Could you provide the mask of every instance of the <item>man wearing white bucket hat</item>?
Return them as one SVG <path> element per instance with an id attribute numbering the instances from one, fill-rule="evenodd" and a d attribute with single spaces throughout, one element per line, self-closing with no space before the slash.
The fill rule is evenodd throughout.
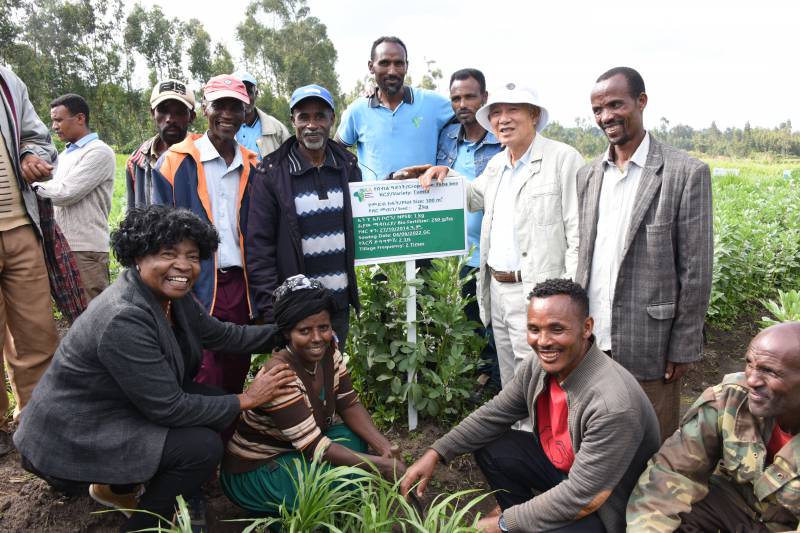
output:
<path id="1" fill-rule="evenodd" d="M 471 211 L 484 210 L 480 242 L 480 268 L 477 291 L 482 322 L 493 326 L 503 388 L 513 378 L 517 367 L 532 351 L 527 341 L 527 297 L 535 284 L 551 278 L 573 278 L 576 270 L 578 247 L 578 210 L 576 190 L 576 174 L 584 160 L 572 146 L 545 138 L 540 132 L 547 126 L 549 113 L 534 89 L 508 83 L 500 90 L 490 93 L 487 103 L 476 112 L 476 119 L 485 129 L 493 132 L 506 149 L 493 157 L 479 177 L 466 185 L 468 206 Z M 393 173 L 396 179 L 418 178 L 425 189 L 434 181 L 458 174 L 444 166 L 420 165 Z"/>

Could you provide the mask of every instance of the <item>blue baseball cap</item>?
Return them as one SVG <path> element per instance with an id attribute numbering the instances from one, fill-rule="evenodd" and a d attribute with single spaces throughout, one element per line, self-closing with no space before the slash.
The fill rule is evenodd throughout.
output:
<path id="1" fill-rule="evenodd" d="M 231 75 L 237 78 L 245 83 L 249 83 L 253 85 L 257 85 L 257 80 L 253 75 L 246 71 L 239 70 L 232 73 Z"/>
<path id="2" fill-rule="evenodd" d="M 290 101 L 290 110 L 294 108 L 301 101 L 308 98 L 318 98 L 324 100 L 335 112 L 335 108 L 333 98 L 330 92 L 324 87 L 314 84 L 301 87 L 295 90 L 292 95 Z"/>

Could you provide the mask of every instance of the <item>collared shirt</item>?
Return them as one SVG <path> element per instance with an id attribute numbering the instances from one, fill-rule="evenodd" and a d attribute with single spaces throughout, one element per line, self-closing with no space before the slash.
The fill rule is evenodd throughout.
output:
<path id="1" fill-rule="evenodd" d="M 623 249 L 628 231 L 634 202 L 644 166 L 645 166 L 650 145 L 649 133 L 647 133 L 624 169 L 620 170 L 611 158 L 611 146 L 603 159 L 604 171 L 599 201 L 597 229 L 588 288 L 591 315 L 594 319 L 594 329 L 599 349 L 604 350 L 611 350 L 611 328 L 612 306 L 617 278 L 622 259 Z"/>
<path id="2" fill-rule="evenodd" d="M 447 97 L 432 91 L 404 86 L 402 102 L 393 111 L 382 104 L 376 94 L 358 99 L 346 109 L 336 136 L 346 146 L 357 145 L 357 154 L 364 181 L 384 180 L 390 173 L 411 165 L 435 164 L 439 132 L 449 121 L 453 115 L 452 107 Z"/>
<path id="3" fill-rule="evenodd" d="M 239 144 L 259 155 L 259 159 L 261 159 L 257 142 L 262 134 L 262 127 L 260 119 L 256 113 L 255 121 L 250 125 L 243 123 L 236 135 L 236 139 Z"/>
<path id="4" fill-rule="evenodd" d="M 527 167 L 530 163 L 534 143 L 532 141 L 525 153 L 512 165 L 510 161 L 511 152 L 506 148 L 506 156 L 495 200 L 490 232 L 490 245 L 487 258 L 488 266 L 498 271 L 513 272 L 520 270 L 519 252 L 516 239 L 514 206 L 516 195 L 520 188 L 527 173 Z"/>
<path id="5" fill-rule="evenodd" d="M 67 143 L 65 152 L 68 153 L 83 147 L 90 142 L 98 138 L 98 134 L 95 132 L 91 132 L 80 139 L 73 143 Z"/>
<path id="6" fill-rule="evenodd" d="M 231 164 L 227 165 L 224 159 L 219 154 L 206 133 L 194 143 L 199 152 L 206 179 L 206 184 L 211 206 L 213 222 L 220 236 L 220 243 L 217 253 L 217 267 L 223 269 L 236 266 L 243 267 L 240 247 L 238 225 L 238 199 L 240 178 L 243 168 L 243 159 L 237 143 L 235 147 L 235 155 Z"/>
<path id="7" fill-rule="evenodd" d="M 467 141 L 458 143 L 457 154 L 452 166 L 453 170 L 464 176 L 469 181 L 474 181 L 476 174 L 475 153 L 478 143 Z M 474 268 L 479 267 L 480 259 L 480 234 L 483 215 L 483 211 L 477 211 L 467 213 L 467 227 L 468 245 L 473 251 L 466 264 Z"/>

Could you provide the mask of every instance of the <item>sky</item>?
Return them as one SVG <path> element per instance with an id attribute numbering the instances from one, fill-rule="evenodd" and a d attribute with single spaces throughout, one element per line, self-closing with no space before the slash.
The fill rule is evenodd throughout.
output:
<path id="1" fill-rule="evenodd" d="M 715 121 L 719 128 L 742 127 L 748 120 L 752 126 L 772 127 L 791 119 L 794 130 L 800 130 L 800 70 L 797 66 L 800 49 L 800 3 L 796 0 L 727 1 L 713 0 L 614 0 L 610 2 L 578 0 L 405 0 L 401 2 L 350 0 L 307 0 L 312 15 L 322 20 L 339 55 L 336 68 L 343 91 L 348 91 L 366 74 L 372 40 L 382 35 L 397 35 L 406 43 L 409 53 L 409 73 L 415 81 L 425 72 L 426 61 L 434 60 L 445 76 L 438 90 L 446 93 L 450 74 L 459 68 L 474 67 L 485 72 L 488 91 L 511 82 L 536 88 L 554 120 L 569 126 L 578 118 L 592 120 L 588 96 L 596 78 L 608 68 L 625 65 L 638 69 L 645 81 L 649 102 L 645 111 L 645 126 L 656 127 L 665 116 L 671 125 L 684 124 L 703 129 Z M 200 19 L 214 40 L 223 40 L 237 60 L 241 55 L 241 47 L 235 39 L 235 28 L 242 18 L 249 0 L 225 0 L 224 4 L 207 0 L 143 0 L 144 6 L 159 4 L 168 16 Z"/>

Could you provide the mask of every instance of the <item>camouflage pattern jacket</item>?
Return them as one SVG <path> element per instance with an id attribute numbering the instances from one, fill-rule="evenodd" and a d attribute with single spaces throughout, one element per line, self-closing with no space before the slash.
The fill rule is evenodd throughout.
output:
<path id="1" fill-rule="evenodd" d="M 800 517 L 800 436 L 796 435 L 775 457 L 772 464 L 766 466 L 767 454 L 766 446 L 775 424 L 775 419 L 757 417 L 749 413 L 744 373 L 726 375 L 721 384 L 707 389 L 684 416 L 680 429 L 665 442 L 640 477 L 628 503 L 626 515 L 629 531 L 644 532 L 673 532 L 682 523 L 678 513 L 690 512 L 693 503 L 701 500 L 707 495 L 709 483 L 721 489 L 755 520 L 762 521 L 772 532 L 796 528 Z"/>

